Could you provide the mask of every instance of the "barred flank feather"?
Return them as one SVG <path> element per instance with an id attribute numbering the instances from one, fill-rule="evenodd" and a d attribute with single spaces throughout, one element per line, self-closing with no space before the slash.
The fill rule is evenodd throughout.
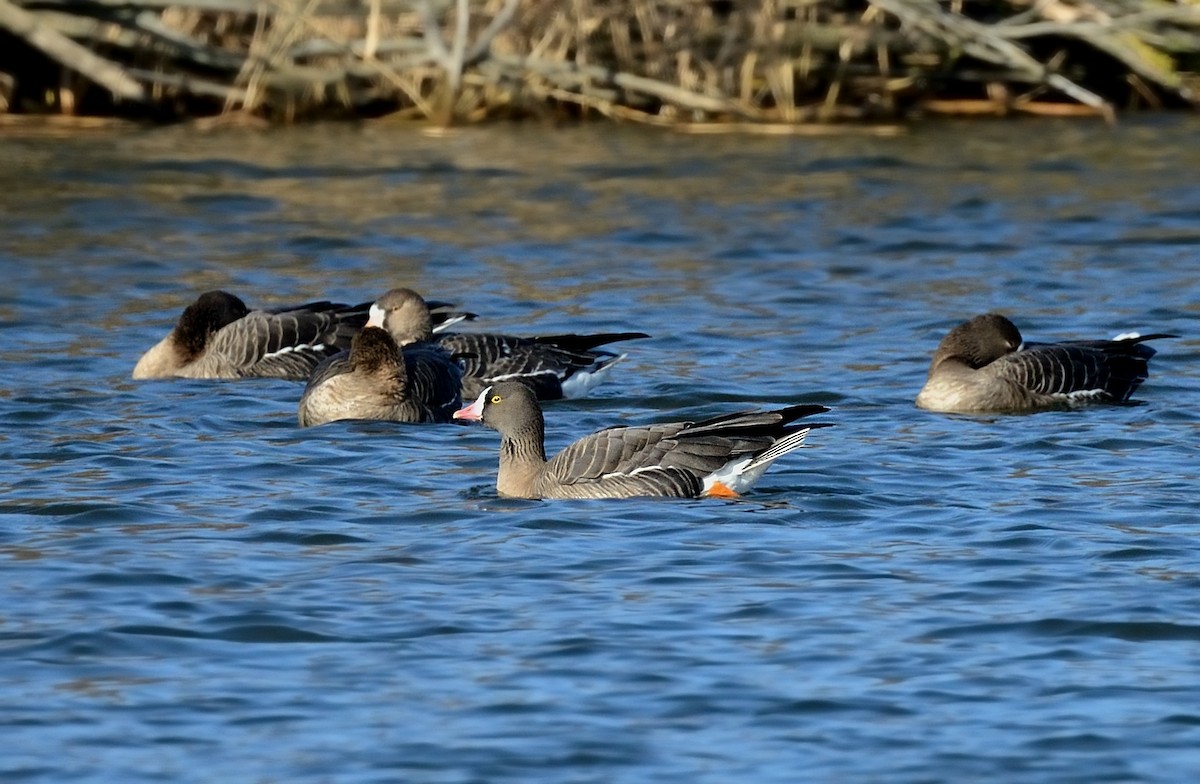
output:
<path id="1" fill-rule="evenodd" d="M 605 343 L 648 337 L 645 333 L 632 332 L 585 335 L 558 335 L 530 338 L 495 334 L 462 333 L 441 335 L 435 338 L 439 344 L 461 358 L 464 366 L 464 397 L 474 397 L 485 387 L 499 381 L 521 380 L 530 385 L 541 400 L 583 396 L 593 384 L 587 383 L 624 356 L 596 348 Z"/>

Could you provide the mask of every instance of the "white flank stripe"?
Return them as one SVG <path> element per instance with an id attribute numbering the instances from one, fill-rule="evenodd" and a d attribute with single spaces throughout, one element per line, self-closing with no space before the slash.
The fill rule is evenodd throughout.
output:
<path id="1" fill-rule="evenodd" d="M 544 370 L 530 373 L 526 372 L 503 374 L 488 377 L 487 381 L 497 382 L 515 379 L 523 379 L 534 376 L 550 375 L 553 376 L 557 374 L 551 370 Z"/>
<path id="2" fill-rule="evenodd" d="M 267 359 L 285 355 L 289 353 L 305 351 L 325 351 L 331 347 L 324 344 L 303 344 L 301 345 L 284 347 L 274 352 L 264 354 L 263 359 Z"/>
<path id="3" fill-rule="evenodd" d="M 453 325 L 465 320 L 467 318 L 464 314 L 459 316 L 449 317 L 441 323 L 433 327 L 432 331 L 436 333 L 441 332 Z"/>
<path id="4" fill-rule="evenodd" d="M 1079 390 L 1068 393 L 1059 393 L 1051 396 L 1066 400 L 1068 404 L 1072 406 L 1085 404 L 1102 397 L 1107 393 L 1102 389 L 1089 389 L 1085 390 Z"/>

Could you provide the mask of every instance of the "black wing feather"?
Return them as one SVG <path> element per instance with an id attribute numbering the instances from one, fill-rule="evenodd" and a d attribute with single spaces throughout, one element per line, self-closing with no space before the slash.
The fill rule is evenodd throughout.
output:
<path id="1" fill-rule="evenodd" d="M 439 346 L 429 343 L 416 343 L 403 347 L 402 354 L 405 364 L 410 399 L 418 400 L 429 409 L 433 421 L 443 423 L 452 421 L 453 412 L 462 406 L 461 389 L 462 368 L 450 354 Z"/>

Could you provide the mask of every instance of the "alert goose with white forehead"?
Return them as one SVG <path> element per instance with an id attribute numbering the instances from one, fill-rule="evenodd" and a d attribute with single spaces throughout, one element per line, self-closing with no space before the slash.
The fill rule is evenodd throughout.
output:
<path id="1" fill-rule="evenodd" d="M 419 295 L 409 289 L 399 288 L 388 292 L 372 306 L 381 310 L 384 324 L 400 345 L 415 341 L 433 341 L 458 357 L 463 367 L 463 397 L 474 397 L 487 385 L 504 380 L 519 380 L 531 385 L 539 399 L 546 400 L 584 396 L 606 377 L 612 366 L 627 356 L 598 348 L 608 343 L 650 337 L 642 332 L 571 334 L 528 337 L 483 333 L 448 333 L 433 335 L 420 320 L 408 315 Z"/>
<path id="2" fill-rule="evenodd" d="M 502 439 L 496 486 L 500 495 L 523 498 L 572 499 L 595 498 L 737 496 L 754 484 L 775 460 L 801 446 L 809 431 L 829 423 L 794 423 L 797 419 L 830 410 L 822 405 L 798 405 L 772 411 L 743 411 L 698 422 L 676 422 L 604 429 L 576 441 L 548 461 L 544 452 L 544 417 L 533 390 L 522 382 L 499 382 L 484 389 L 474 403 L 454 413 L 455 418 L 476 421 L 499 431 Z"/>
<path id="3" fill-rule="evenodd" d="M 1120 403 L 1128 400 L 1135 389 L 1148 377 L 1148 360 L 1157 352 L 1144 342 L 1177 336 L 1163 333 L 1120 335 L 1113 339 L 1046 343 L 1024 343 L 1020 332 L 1008 318 L 996 313 L 985 313 L 955 327 L 941 341 L 933 357 L 926 382 L 915 401 L 920 408 L 949 413 L 1018 412 L 1075 407 L 1094 402 Z"/>

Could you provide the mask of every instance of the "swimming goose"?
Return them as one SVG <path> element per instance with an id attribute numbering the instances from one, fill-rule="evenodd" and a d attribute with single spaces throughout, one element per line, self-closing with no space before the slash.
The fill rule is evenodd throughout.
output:
<path id="1" fill-rule="evenodd" d="M 325 301 L 274 310 L 250 310 L 241 299 L 225 291 L 207 291 L 184 310 L 173 330 L 139 359 L 132 373 L 134 379 L 165 378 L 171 377 L 225 379 L 268 377 L 303 380 L 323 358 L 344 350 L 367 317 L 367 304 L 353 306 Z"/>
<path id="2" fill-rule="evenodd" d="M 478 421 L 499 431 L 502 437 L 496 486 L 500 495 L 523 498 L 576 499 L 593 498 L 735 496 L 749 488 L 775 460 L 800 446 L 808 432 L 828 423 L 790 424 L 796 419 L 830 410 L 820 405 L 798 405 L 773 411 L 743 411 L 695 423 L 677 422 L 635 427 L 612 427 L 577 440 L 547 462 L 544 452 L 544 417 L 533 390 L 522 382 L 504 381 L 486 387 L 472 404 L 455 412 L 454 418 Z"/>
<path id="3" fill-rule="evenodd" d="M 386 326 L 400 345 L 419 340 L 432 340 L 458 357 L 463 367 L 463 397 L 475 397 L 486 385 L 503 380 L 523 380 L 535 389 L 539 398 L 544 400 L 583 396 L 604 378 L 611 366 L 626 356 L 596 348 L 607 343 L 650 337 L 642 332 L 609 333 L 578 335 L 573 334 L 529 337 L 476 333 L 448 333 L 434 336 L 419 314 L 420 296 L 410 289 L 398 288 L 388 292 L 375 303 Z"/>
<path id="4" fill-rule="evenodd" d="M 305 389 L 297 409 L 300 426 L 307 427 L 345 419 L 380 420 L 416 423 L 443 423 L 451 421 L 453 413 L 461 404 L 460 390 L 461 369 L 448 353 L 434 344 L 414 343 L 401 349 L 386 329 L 369 323 L 354 338 L 349 351 L 328 359 L 316 368 Z"/>
<path id="5" fill-rule="evenodd" d="M 353 305 L 323 301 L 271 310 L 250 310 L 239 297 L 224 291 L 207 291 L 184 310 L 172 331 L 138 360 L 132 373 L 134 379 L 181 377 L 186 378 L 225 379 L 264 377 L 306 380 L 319 362 L 348 348 L 354 335 L 367 320 L 369 303 Z M 430 328 L 435 331 L 475 317 L 472 313 L 455 311 L 449 302 L 433 302 Z"/>
<path id="6" fill-rule="evenodd" d="M 1119 336 L 1115 339 L 1050 343 L 1024 343 L 1018 329 L 1009 319 L 995 312 L 976 317 L 952 329 L 941 341 L 933 357 L 926 383 L 916 399 L 916 406 L 934 411 L 960 413 L 985 412 L 1017 412 L 1074 407 L 1093 402 L 1125 402 L 1148 374 L 1148 360 L 1157 352 L 1144 341 L 1177 336 L 1160 333 L 1142 336 L 1134 334 Z"/>

